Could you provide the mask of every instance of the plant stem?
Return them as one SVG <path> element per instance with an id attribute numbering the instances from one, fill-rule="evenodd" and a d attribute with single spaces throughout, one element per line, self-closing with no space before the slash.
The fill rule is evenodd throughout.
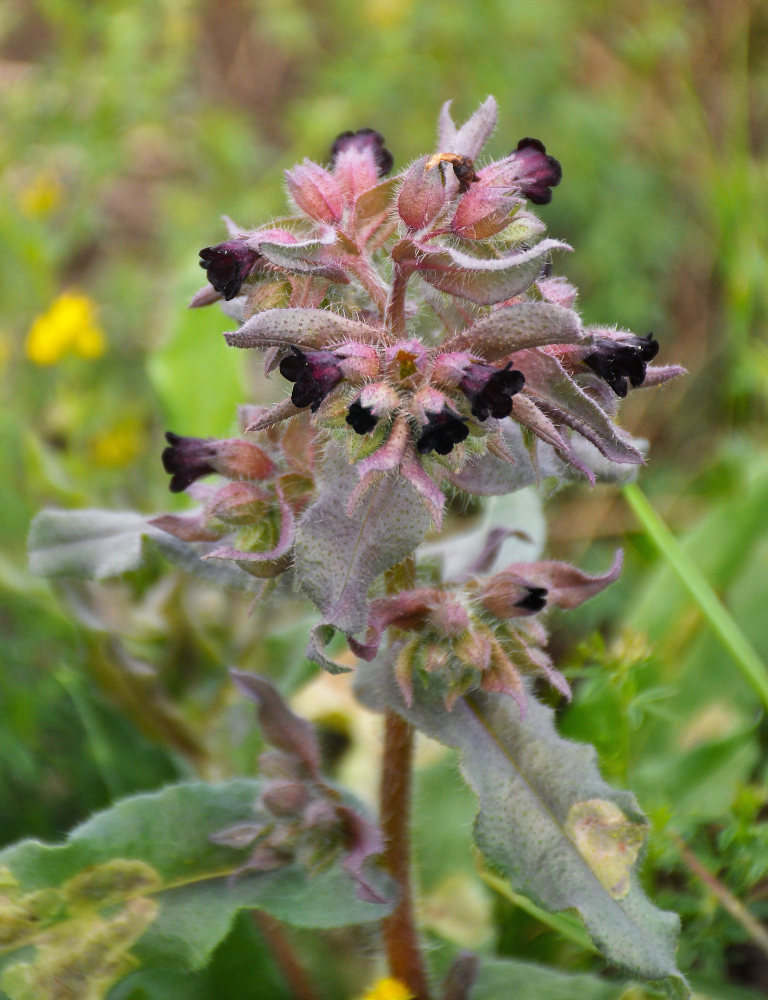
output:
<path id="1" fill-rule="evenodd" d="M 389 298 L 386 308 L 385 327 L 397 338 L 402 338 L 406 336 L 407 331 L 405 315 L 406 291 L 411 270 L 395 262 L 394 273 Z"/>
<path id="2" fill-rule="evenodd" d="M 318 1000 L 318 995 L 314 990 L 304 970 L 299 963 L 294 953 L 290 942 L 283 928 L 280 923 L 264 911 L 252 910 L 254 922 L 261 932 L 275 961 L 290 989 L 298 1000 Z"/>
<path id="3" fill-rule="evenodd" d="M 348 265 L 370 296 L 374 304 L 383 316 L 387 306 L 387 287 L 366 258 L 362 257 L 348 260 Z"/>
<path id="4" fill-rule="evenodd" d="M 678 834 L 673 831 L 669 831 L 670 838 L 675 845 L 683 861 L 689 870 L 702 881 L 728 912 L 745 930 L 755 944 L 764 954 L 768 956 L 768 931 L 728 888 L 716 876 L 711 873 L 693 853 Z"/>
<path id="5" fill-rule="evenodd" d="M 385 841 L 384 860 L 388 871 L 400 890 L 400 899 L 393 913 L 383 921 L 383 932 L 391 974 L 407 985 L 417 1000 L 429 1000 L 428 987 L 414 919 L 411 878 L 410 839 L 410 806 L 414 735 L 412 726 L 395 713 L 388 710 L 385 720 L 385 737 L 380 800 L 380 822 Z"/>
<path id="6" fill-rule="evenodd" d="M 721 602 L 695 562 L 681 546 L 670 530 L 635 483 L 622 487 L 623 495 L 649 537 L 698 606 L 711 628 L 764 705 L 768 709 L 768 671 L 765 664 L 730 613 Z"/>

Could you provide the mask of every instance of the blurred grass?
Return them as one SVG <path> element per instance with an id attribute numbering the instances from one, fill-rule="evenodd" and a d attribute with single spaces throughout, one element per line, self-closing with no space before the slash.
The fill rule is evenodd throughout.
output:
<path id="1" fill-rule="evenodd" d="M 2 640 L 0 755 L 0 842 L 25 835 L 56 836 L 119 792 L 149 788 L 193 770 L 213 777 L 251 768 L 258 748 L 247 711 L 230 699 L 224 664 L 279 671 L 284 660 L 295 663 L 285 689 L 301 683 L 303 632 L 287 609 L 280 630 L 265 643 L 245 601 L 209 593 L 153 565 L 142 575 L 64 600 L 25 571 L 24 540 L 30 517 L 43 505 L 167 508 L 171 502 L 158 458 L 164 432 L 226 434 L 234 427 L 234 404 L 248 396 L 249 369 L 218 338 L 229 322 L 214 310 L 183 312 L 198 282 L 196 250 L 220 237 L 222 211 L 249 226 L 284 209 L 281 170 L 305 154 L 321 160 L 338 131 L 370 125 L 381 129 L 400 166 L 431 145 L 437 108 L 450 97 L 459 119 L 494 92 L 502 115 L 489 152 L 504 154 L 524 135 L 538 135 L 564 164 L 564 181 L 541 214 L 553 232 L 576 247 L 560 267 L 579 286 L 585 319 L 656 332 L 664 361 L 685 363 L 691 374 L 662 392 L 635 393 L 623 411 L 624 425 L 652 442 L 642 487 L 760 657 L 768 650 L 766 563 L 765 421 L 768 392 L 768 10 L 754 0 L 618 0 L 446 3 L 393 0 L 144 0 L 87 4 L 81 0 L 24 0 L 0 8 L 0 237 L 5 251 L 0 303 L 0 613 Z M 640 532 L 616 490 L 577 488 L 553 499 L 551 552 L 598 565 L 607 546 L 627 548 L 626 574 L 600 600 L 556 622 L 554 646 L 571 673 L 577 695 L 561 721 L 567 733 L 597 744 L 606 774 L 634 789 L 654 822 L 646 878 L 656 898 L 684 914 L 683 963 L 714 984 L 768 989 L 768 960 L 684 864 L 669 828 L 763 921 L 768 920 L 768 729 L 758 695 L 738 674 L 705 625 L 701 609 Z M 29 328 L 69 288 L 92 298 L 107 347 L 98 359 L 67 354 L 50 366 L 35 365 L 24 352 Z M 535 918 L 496 903 L 494 934 L 503 952 L 538 956 L 584 970 L 595 960 L 557 943 Z"/>

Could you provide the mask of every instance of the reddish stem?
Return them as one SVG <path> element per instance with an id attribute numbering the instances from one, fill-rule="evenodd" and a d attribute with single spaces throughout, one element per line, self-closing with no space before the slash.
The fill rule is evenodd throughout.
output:
<path id="1" fill-rule="evenodd" d="M 406 336 L 407 331 L 405 315 L 406 291 L 411 269 L 407 268 L 396 262 L 394 268 L 394 274 L 386 309 L 385 326 L 396 338 L 402 338 Z"/>
<path id="2" fill-rule="evenodd" d="M 414 733 L 412 727 L 396 713 L 388 711 L 385 720 L 385 737 L 380 802 L 380 822 L 385 841 L 384 861 L 389 873 L 399 887 L 400 899 L 393 913 L 383 921 L 383 932 L 391 974 L 407 985 L 417 1000 L 429 1000 L 428 986 L 419 944 L 413 909 L 411 878 L 410 835 L 410 804 Z"/>
<path id="3" fill-rule="evenodd" d="M 263 935 L 271 953 L 287 984 L 297 1000 L 318 1000 L 318 996 L 297 959 L 285 931 L 279 922 L 264 911 L 254 910 L 252 913 L 254 921 Z"/>

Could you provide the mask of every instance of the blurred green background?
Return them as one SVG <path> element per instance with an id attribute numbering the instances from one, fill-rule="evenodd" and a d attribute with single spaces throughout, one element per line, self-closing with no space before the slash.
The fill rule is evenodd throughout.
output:
<path id="1" fill-rule="evenodd" d="M 235 404 L 249 398 L 250 360 L 224 348 L 219 335 L 229 324 L 216 310 L 184 311 L 202 278 L 196 250 L 222 239 L 222 212 L 249 227 L 285 210 L 282 170 L 304 155 L 323 161 L 337 132 L 371 125 L 383 132 L 399 167 L 433 146 L 436 113 L 447 98 L 460 121 L 490 92 L 500 101 L 500 124 L 488 152 L 504 156 L 522 136 L 538 136 L 563 163 L 564 181 L 541 213 L 551 232 L 576 248 L 558 266 L 579 288 L 584 319 L 656 334 L 663 361 L 684 364 L 691 374 L 661 391 L 635 393 L 622 410 L 623 425 L 652 443 L 641 486 L 709 579 L 760 656 L 768 650 L 768 463 L 765 422 L 768 393 L 768 6 L 749 0 L 538 0 L 476 0 L 468 4 L 406 0 L 101 0 L 22 0 L 0 7 L 0 396 L 0 843 L 29 835 L 54 838 L 115 797 L 195 773 L 214 778 L 252 769 L 259 742 L 224 678 L 226 665 L 279 671 L 284 690 L 297 689 L 311 673 L 301 656 L 307 626 L 292 610 L 266 640 L 246 601 L 206 590 L 157 564 L 109 587 L 52 587 L 26 570 L 25 537 L 30 519 L 43 505 L 167 510 L 172 504 L 159 460 L 163 430 L 207 436 L 233 432 Z M 607 778 L 634 789 L 655 825 L 645 874 L 650 893 L 685 919 L 681 963 L 708 996 L 749 997 L 768 989 L 768 945 L 747 918 L 768 921 L 768 809 L 765 707 L 651 544 L 616 488 L 570 489 L 550 502 L 550 553 L 596 568 L 618 543 L 627 550 L 626 574 L 601 600 L 557 621 L 553 647 L 576 687 L 575 703 L 561 714 L 564 732 L 597 744 Z M 470 940 L 485 919 L 497 949 L 577 969 L 600 969 L 597 960 L 497 893 L 486 892 L 477 923 L 454 932 Z M 353 708 L 326 713 L 325 730 L 332 764 L 354 750 Z M 424 768 L 424 803 L 457 793 L 454 771 L 441 764 Z M 695 872 L 689 854 L 706 866 L 717 889 Z M 730 892 L 748 915 L 723 905 Z"/>

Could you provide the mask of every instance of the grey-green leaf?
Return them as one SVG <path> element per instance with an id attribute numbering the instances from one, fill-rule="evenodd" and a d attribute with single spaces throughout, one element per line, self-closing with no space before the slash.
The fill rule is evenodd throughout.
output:
<path id="1" fill-rule="evenodd" d="M 296 865 L 254 876 L 231 878 L 248 853 L 212 843 L 210 837 L 215 831 L 253 820 L 253 804 L 262 786 L 257 779 L 236 779 L 223 784 L 189 783 L 126 799 L 74 830 L 64 844 L 56 846 L 27 840 L 0 851 L 0 871 L 4 871 L 3 935 L 0 944 L 0 961 L 13 981 L 34 979 L 36 962 L 76 965 L 62 950 L 75 948 L 78 936 L 98 935 L 105 949 L 114 948 L 117 931 L 109 922 L 118 905 L 126 917 L 142 918 L 145 925 L 132 953 L 144 966 L 190 970 L 202 968 L 228 931 L 236 912 L 243 907 L 263 909 L 281 920 L 303 927 L 334 927 L 380 919 L 389 908 L 360 901 L 356 882 L 336 864 L 312 876 Z M 17 961 L 16 949 L 38 946 L 28 969 Z M 136 965 L 132 958 L 124 972 Z M 22 958 L 30 964 L 29 950 Z"/>
<path id="2" fill-rule="evenodd" d="M 268 310 L 258 313 L 245 322 L 239 330 L 225 334 L 226 342 L 231 346 L 242 348 L 255 348 L 263 350 L 273 346 L 286 347 L 295 346 L 317 350 L 347 340 L 369 342 L 374 338 L 375 334 L 371 326 L 339 315 L 329 310 L 305 308 L 283 308 Z"/>
<path id="3" fill-rule="evenodd" d="M 479 975 L 471 994 L 472 1000 L 498 1000 L 503 997 L 512 997 L 517 1000 L 617 1000 L 626 993 L 628 984 L 615 982 L 586 974 L 570 974 L 531 963 L 513 960 L 486 960 L 481 963 Z"/>
<path id="4" fill-rule="evenodd" d="M 491 305 L 505 300 L 519 294 L 531 285 L 538 276 L 545 258 L 553 249 L 569 249 L 568 245 L 556 240 L 546 239 L 529 249 L 498 258 L 488 259 L 476 257 L 450 247 L 431 249 L 419 246 L 413 267 L 424 280 L 439 290 L 482 305 Z"/>
<path id="5" fill-rule="evenodd" d="M 149 524 L 147 518 L 138 513 L 97 510 L 49 510 L 37 514 L 31 525 L 28 541 L 30 568 L 36 574 L 48 577 L 73 577 L 81 579 L 102 579 L 140 568 L 144 560 L 144 542 L 151 542 L 174 564 L 212 584 L 255 591 L 261 584 L 234 564 L 202 560 L 201 556 L 211 549 L 211 545 L 187 543 Z"/>
<path id="6" fill-rule="evenodd" d="M 641 890 L 634 865 L 646 831 L 645 821 L 631 793 L 612 789 L 599 775 L 594 748 L 564 740 L 555 732 L 552 710 L 529 698 L 523 719 L 513 699 L 476 692 L 459 701 L 451 712 L 446 712 L 439 678 L 431 677 L 428 684 L 414 684 L 413 705 L 407 709 L 395 680 L 391 656 L 358 667 L 359 694 L 366 705 L 380 711 L 391 708 L 429 736 L 461 751 L 462 773 L 480 801 L 474 836 L 487 859 L 509 879 L 514 889 L 550 911 L 574 908 L 580 913 L 593 940 L 609 961 L 649 980 L 663 980 L 674 997 L 687 997 L 687 985 L 674 964 L 679 921 L 676 915 L 656 909 Z"/>
<path id="7" fill-rule="evenodd" d="M 499 308 L 449 339 L 444 346 L 446 351 L 472 351 L 491 361 L 500 359 L 517 350 L 549 344 L 577 343 L 585 338 L 578 314 L 573 311 L 551 303 L 541 302 L 527 302 L 512 306 Z"/>
<path id="8" fill-rule="evenodd" d="M 413 487 L 399 476 L 384 476 L 348 514 L 347 502 L 359 479 L 355 467 L 349 464 L 343 453 L 329 449 L 323 471 L 318 498 L 307 510 L 299 524 L 294 551 L 296 577 L 302 589 L 321 611 L 327 624 L 347 633 L 358 632 L 367 625 L 367 592 L 378 576 L 410 554 L 423 538 L 430 525 L 430 516 Z"/>
<path id="9" fill-rule="evenodd" d="M 348 283 L 349 280 L 343 268 L 337 261 L 337 252 L 334 242 L 320 239 L 311 239 L 303 242 L 289 244 L 265 241 L 258 241 L 258 251 L 272 264 L 285 272 L 297 274 L 310 274 L 316 277 L 322 277 L 337 283 Z"/>

